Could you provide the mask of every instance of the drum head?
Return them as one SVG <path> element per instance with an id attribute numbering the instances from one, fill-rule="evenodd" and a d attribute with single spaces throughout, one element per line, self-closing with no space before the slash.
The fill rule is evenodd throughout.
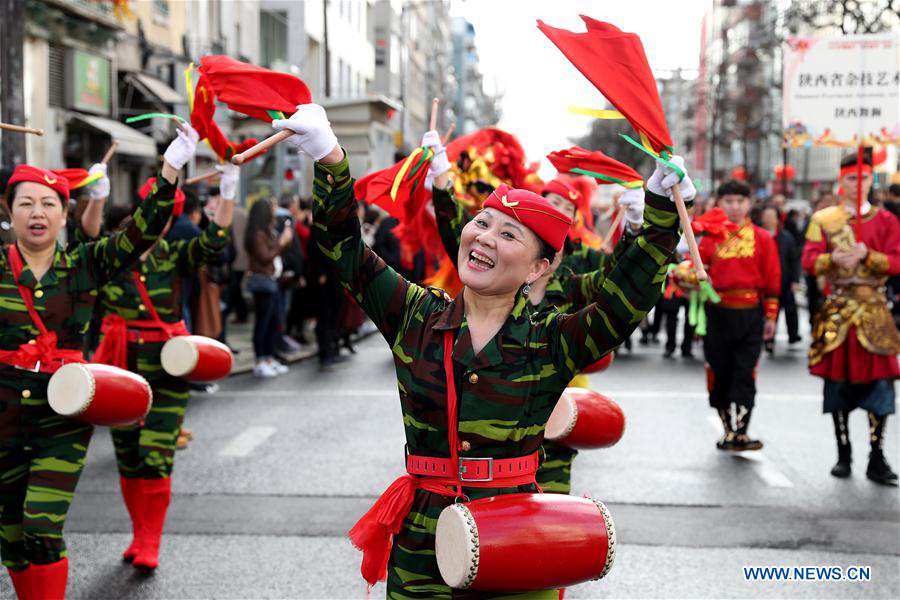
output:
<path id="1" fill-rule="evenodd" d="M 447 585 L 455 589 L 465 589 L 472 583 L 478 572 L 479 554 L 477 525 L 469 510 L 464 505 L 454 504 L 444 509 L 440 514 L 436 528 L 436 557 L 441 575 Z"/>
<path id="2" fill-rule="evenodd" d="M 87 368 L 80 364 L 68 364 L 63 366 L 54 373 L 48 384 L 48 403 L 56 413 L 65 416 L 71 416 L 80 414 L 88 407 L 94 395 L 95 385 L 93 377 Z"/>
<path id="3" fill-rule="evenodd" d="M 195 368 L 199 359 L 199 351 L 195 344 L 189 339 L 189 336 L 177 336 L 167 341 L 164 345 L 161 352 L 161 363 L 164 370 L 169 374 L 176 377 L 180 377 L 191 373 Z"/>
<path id="4" fill-rule="evenodd" d="M 550 440 L 555 440 L 565 438 L 573 429 L 577 419 L 578 410 L 577 405 L 573 397 L 569 394 L 569 390 L 577 389 L 579 388 L 567 388 L 561 396 L 556 405 L 546 425 L 545 432 L 545 439 Z"/>

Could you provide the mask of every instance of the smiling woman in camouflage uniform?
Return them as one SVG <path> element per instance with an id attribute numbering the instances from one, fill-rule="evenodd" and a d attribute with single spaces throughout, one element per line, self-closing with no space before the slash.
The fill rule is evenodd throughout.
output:
<path id="1" fill-rule="evenodd" d="M 92 360 L 127 369 L 142 376 L 151 384 L 154 405 L 141 424 L 112 429 L 123 498 L 132 521 L 133 540 L 122 556 L 137 568 L 150 572 L 158 566 L 158 554 L 166 514 L 171 498 L 171 477 L 177 440 L 188 402 L 189 386 L 186 380 L 168 375 L 162 369 L 160 356 L 163 345 L 171 336 L 188 334 L 182 319 L 181 294 L 178 288 L 179 280 L 215 260 L 227 244 L 239 174 L 239 168 L 229 164 L 221 166 L 221 197 L 209 226 L 197 238 L 170 242 L 162 239 L 151 249 L 144 252 L 134 268 L 121 272 L 101 289 L 99 307 L 103 317 L 102 340 Z M 99 221 L 82 219 L 84 234 L 95 236 L 99 231 Z M 176 195 L 175 217 L 183 200 L 183 193 L 180 203 Z M 110 223 L 111 228 L 118 228 L 121 223 Z M 139 192 L 142 197 L 149 184 Z"/>
<path id="2" fill-rule="evenodd" d="M 158 182 L 145 205 L 135 211 L 131 226 L 117 234 L 63 250 L 56 238 L 64 225 L 68 186 L 51 172 L 20 165 L 11 180 L 5 197 L 18 241 L 0 253 L 0 365 L 0 551 L 3 563 L 9 570 L 19 599 L 56 599 L 64 597 L 68 570 L 66 548 L 62 534 L 66 515 L 80 475 L 93 426 L 55 414 L 46 402 L 47 387 L 51 374 L 65 362 L 84 362 L 80 352 L 99 288 L 118 273 L 130 267 L 159 237 L 171 212 L 177 172 L 194 152 L 197 139 L 193 132 L 181 132 L 168 148 Z"/>
<path id="3" fill-rule="evenodd" d="M 679 233 L 675 207 L 667 198 L 648 193 L 644 229 L 620 257 L 589 307 L 568 316 L 551 310 L 535 315 L 528 307 L 524 289 L 543 274 L 562 242 L 570 222 L 538 195 L 522 190 L 498 189 L 486 203 L 486 207 L 463 231 L 457 267 L 465 287 L 454 301 L 441 292 L 416 286 L 393 271 L 362 242 L 347 157 L 337 142 L 321 106 L 303 104 L 289 120 L 274 121 L 275 128 L 288 128 L 299 134 L 288 139 L 315 159 L 314 208 L 316 241 L 335 266 L 343 284 L 375 323 L 393 351 L 407 442 L 407 469 L 412 473 L 397 480 L 351 532 L 351 539 L 364 550 L 362 574 L 371 584 L 386 575 L 388 598 L 448 598 L 471 594 L 452 590 L 441 580 L 434 552 L 436 522 L 441 511 L 458 497 L 472 499 L 537 489 L 533 479 L 545 424 L 560 395 L 575 373 L 618 345 L 656 301 Z M 446 478 L 424 477 L 416 464 L 449 463 L 452 467 Z M 513 479 L 499 474 L 497 464 L 532 464 Z M 667 188 L 676 184 L 678 178 L 669 175 Z"/>
<path id="4" fill-rule="evenodd" d="M 593 302 L 610 268 L 621 254 L 625 252 L 640 230 L 644 203 L 643 189 L 627 191 L 620 199 L 621 207 L 631 219 L 614 251 L 614 256 L 608 261 L 607 254 L 594 250 L 580 243 L 574 245 L 568 238 L 562 251 L 557 254 L 547 273 L 533 284 L 529 299 L 531 309 L 538 313 L 547 309 L 567 313 L 584 308 Z M 535 479 L 544 492 L 568 494 L 571 490 L 571 471 L 577 450 L 553 441 L 545 440 L 542 446 L 543 458 Z M 439 233 L 448 256 L 457 256 L 462 229 L 472 218 L 465 206 L 454 199 L 452 188 L 434 187 L 432 196 Z M 566 181 L 557 178 L 545 187 L 544 195 L 549 196 L 553 205 L 558 209 L 568 208 L 568 216 L 573 215 L 576 205 L 557 193 L 547 191 L 563 187 L 577 193 Z M 443 151 L 438 132 L 428 132 L 421 142 L 439 154 Z M 577 374 L 568 385 L 589 388 L 586 374 Z M 582 273 L 573 269 L 589 269 Z"/>

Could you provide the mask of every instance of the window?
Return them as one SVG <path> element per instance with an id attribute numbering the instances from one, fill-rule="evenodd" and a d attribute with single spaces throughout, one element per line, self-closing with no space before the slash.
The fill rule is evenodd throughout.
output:
<path id="1" fill-rule="evenodd" d="M 263 65 L 270 67 L 277 61 L 287 62 L 287 12 L 260 11 L 260 29 L 261 57 Z"/>
<path id="2" fill-rule="evenodd" d="M 170 10 L 168 0 L 153 0 L 153 5 L 152 16 L 154 23 L 161 24 L 165 24 L 168 22 Z"/>

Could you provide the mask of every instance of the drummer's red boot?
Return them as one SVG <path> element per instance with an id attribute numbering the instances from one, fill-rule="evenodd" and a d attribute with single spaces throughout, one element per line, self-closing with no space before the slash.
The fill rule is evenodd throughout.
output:
<path id="1" fill-rule="evenodd" d="M 30 566 L 22 570 L 16 571 L 9 569 L 8 570 L 9 575 L 13 583 L 17 598 L 20 600 L 32 600 L 31 585 L 31 571 Z"/>
<path id="2" fill-rule="evenodd" d="M 120 476 L 120 485 L 124 501 L 132 523 L 133 540 L 127 549 L 123 552 L 123 560 L 131 562 L 139 552 L 140 548 L 142 507 L 141 504 L 143 497 L 137 483 L 138 480 L 131 478 L 127 478 Z"/>
<path id="3" fill-rule="evenodd" d="M 64 558 L 54 563 L 42 565 L 32 564 L 29 569 L 30 573 L 30 585 L 31 591 L 30 600 L 64 600 L 66 590 L 68 574 L 68 559 Z"/>
<path id="4" fill-rule="evenodd" d="M 139 479 L 139 488 L 142 494 L 142 505 L 140 549 L 133 561 L 133 566 L 146 571 L 151 571 L 158 567 L 158 555 L 165 519 L 171 496 L 171 479 L 167 477 L 158 479 Z"/>

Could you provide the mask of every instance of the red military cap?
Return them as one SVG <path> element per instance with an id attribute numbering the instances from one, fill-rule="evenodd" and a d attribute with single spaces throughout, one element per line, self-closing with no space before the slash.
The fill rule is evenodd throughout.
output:
<path id="1" fill-rule="evenodd" d="M 541 196 L 551 193 L 554 193 L 564 198 L 577 207 L 580 207 L 581 199 L 581 193 L 570 181 L 561 177 L 558 177 L 546 183 L 541 190 Z"/>
<path id="2" fill-rule="evenodd" d="M 185 195 L 184 191 L 180 188 L 176 188 L 172 216 L 177 217 L 181 215 L 184 209 Z M 150 177 L 139 190 L 138 194 L 141 200 L 145 200 L 150 193 L 156 181 L 156 177 Z"/>
<path id="3" fill-rule="evenodd" d="M 511 188 L 504 184 L 494 190 L 484 203 L 484 208 L 493 208 L 517 220 L 534 232 L 537 236 L 558 251 L 562 248 L 569 228 L 571 224 L 571 220 L 552 206 L 544 197 L 527 190 Z"/>
<path id="4" fill-rule="evenodd" d="M 46 186 L 52 189 L 58 193 L 60 197 L 64 207 L 69 199 L 70 183 L 64 173 L 60 173 L 27 165 L 17 165 L 7 183 L 7 187 L 5 197 L 8 207 L 12 199 L 10 195 L 12 189 L 15 184 L 25 182 L 35 182 Z"/>

